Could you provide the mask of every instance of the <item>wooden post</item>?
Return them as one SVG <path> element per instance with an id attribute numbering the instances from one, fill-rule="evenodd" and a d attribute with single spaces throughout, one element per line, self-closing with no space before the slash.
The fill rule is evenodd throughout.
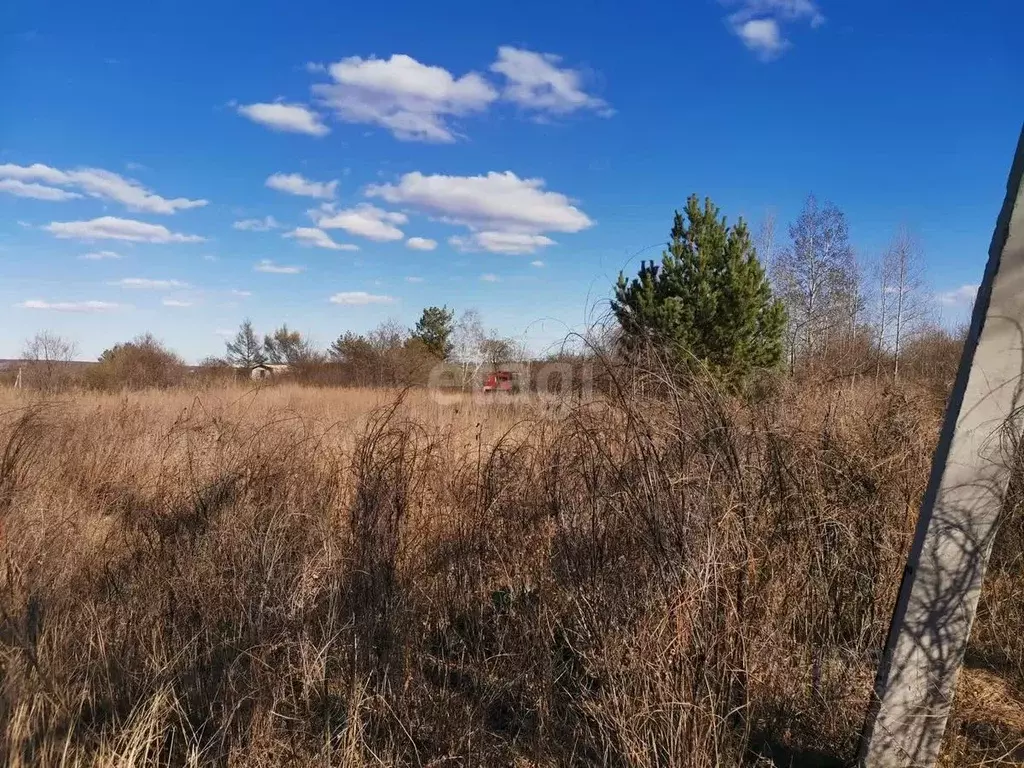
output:
<path id="1" fill-rule="evenodd" d="M 1022 431 L 1021 411 L 1024 399 L 1024 131 L 1011 169 L 1006 197 L 995 229 L 984 278 L 978 290 L 968 337 L 946 414 L 877 679 L 874 698 L 866 721 L 859 760 L 864 768 L 932 767 L 936 763 L 979 596 L 984 573 Z"/>

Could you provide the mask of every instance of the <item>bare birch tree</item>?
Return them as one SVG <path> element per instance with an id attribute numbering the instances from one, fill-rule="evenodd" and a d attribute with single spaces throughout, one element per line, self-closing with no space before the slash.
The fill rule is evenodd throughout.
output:
<path id="1" fill-rule="evenodd" d="M 464 390 L 467 385 L 476 374 L 483 363 L 483 348 L 484 342 L 487 337 L 479 311 L 472 309 L 467 309 L 461 314 L 454 328 L 452 341 L 453 345 L 452 357 L 461 364 L 462 378 L 461 386 Z"/>
<path id="2" fill-rule="evenodd" d="M 889 306 L 891 302 L 889 292 L 891 288 L 890 281 L 890 276 L 885 253 L 874 266 L 874 275 L 876 284 L 875 303 L 875 327 L 876 355 L 875 378 L 880 378 L 882 362 L 886 347 L 887 333 L 889 329 L 888 324 L 890 320 Z"/>
<path id="3" fill-rule="evenodd" d="M 886 286 L 883 290 L 890 299 L 887 313 L 892 334 L 893 366 L 893 377 L 896 381 L 899 376 L 900 357 L 906 344 L 916 335 L 927 322 L 930 311 L 924 276 L 923 256 L 919 244 L 906 227 L 901 227 L 896 233 L 883 258 L 882 270 Z"/>
<path id="4" fill-rule="evenodd" d="M 795 297 L 798 292 L 790 258 L 787 251 L 778 247 L 776 239 L 776 217 L 774 211 L 769 210 L 765 216 L 758 233 L 755 244 L 758 257 L 767 266 L 774 293 L 778 296 L 790 307 L 786 297 Z M 794 369 L 796 360 L 797 342 L 803 328 L 791 312 L 784 334 L 785 355 L 788 359 L 790 371 Z"/>
<path id="5" fill-rule="evenodd" d="M 813 195 L 808 198 L 799 218 L 789 228 L 791 245 L 774 260 L 773 277 L 776 293 L 785 303 L 790 321 L 791 365 L 799 354 L 806 357 L 827 353 L 837 339 L 848 338 L 855 331 L 864 305 L 859 270 L 850 242 L 845 215 L 834 205 L 827 202 L 821 207 Z"/>

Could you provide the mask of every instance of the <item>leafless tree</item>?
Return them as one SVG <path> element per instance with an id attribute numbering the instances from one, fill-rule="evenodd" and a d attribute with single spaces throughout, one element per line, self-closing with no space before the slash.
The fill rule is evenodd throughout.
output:
<path id="1" fill-rule="evenodd" d="M 28 363 L 28 369 L 32 380 L 36 387 L 48 391 L 53 391 L 65 385 L 69 377 L 71 364 L 74 360 L 78 350 L 76 343 L 49 331 L 41 331 L 25 342 L 22 354 L 23 359 Z"/>
<path id="2" fill-rule="evenodd" d="M 452 339 L 453 345 L 452 358 L 461 364 L 462 380 L 461 385 L 464 390 L 479 369 L 484 359 L 484 343 L 487 337 L 479 311 L 475 309 L 468 309 L 463 312 L 456 323 Z"/>
<path id="3" fill-rule="evenodd" d="M 930 310 L 924 276 L 923 255 L 919 244 L 906 227 L 900 227 L 883 257 L 880 282 L 883 286 L 881 293 L 882 316 L 887 318 L 888 328 L 884 322 L 880 323 L 880 339 L 885 343 L 886 333 L 891 332 L 891 344 L 894 358 L 893 379 L 898 380 L 901 354 L 908 341 L 912 339 L 928 321 Z"/>
<path id="4" fill-rule="evenodd" d="M 408 338 L 408 330 L 394 318 L 389 318 L 378 325 L 367 334 L 367 340 L 375 355 L 378 370 L 377 375 L 378 384 L 397 385 L 405 383 L 404 346 Z"/>
<path id="5" fill-rule="evenodd" d="M 790 321 L 789 333 L 791 365 L 795 364 L 798 355 L 808 356 L 827 353 L 831 344 L 837 339 L 848 338 L 855 331 L 864 304 L 858 267 L 849 239 L 847 223 L 843 212 L 829 202 L 820 207 L 814 196 L 810 196 L 797 220 L 789 229 L 791 246 L 772 259 L 772 276 L 776 292 L 786 305 Z"/>
<path id="6" fill-rule="evenodd" d="M 367 338 L 372 347 L 380 354 L 386 354 L 401 349 L 408 337 L 407 329 L 393 317 L 382 322 L 368 333 Z"/>
<path id="7" fill-rule="evenodd" d="M 774 210 L 769 210 L 766 214 L 759 229 L 755 243 L 757 254 L 762 263 L 773 264 L 776 259 L 777 254 L 776 239 L 776 216 Z"/>
<path id="8" fill-rule="evenodd" d="M 876 352 L 876 365 L 875 376 L 876 380 L 880 377 L 883 357 L 885 351 L 887 334 L 889 328 L 888 324 L 890 320 L 889 307 L 891 301 L 889 296 L 891 275 L 889 271 L 885 254 L 881 257 L 874 266 L 874 276 L 876 284 L 875 305 L 875 335 L 877 347 Z"/>
<path id="9" fill-rule="evenodd" d="M 521 360 L 524 356 L 524 351 L 522 345 L 514 339 L 500 336 L 497 332 L 493 332 L 490 336 L 484 339 L 481 345 L 481 351 L 484 359 L 493 372 L 505 367 L 510 363 Z"/>
<path id="10" fill-rule="evenodd" d="M 791 371 L 795 365 L 797 344 L 802 328 L 793 313 L 790 305 L 798 294 L 799 288 L 796 284 L 794 268 L 789 252 L 778 247 L 776 240 L 776 217 L 774 211 L 769 211 L 763 220 L 756 239 L 756 248 L 758 256 L 762 263 L 767 265 L 774 292 L 786 302 L 789 313 L 789 320 L 785 333 L 785 354 L 789 358 Z"/>

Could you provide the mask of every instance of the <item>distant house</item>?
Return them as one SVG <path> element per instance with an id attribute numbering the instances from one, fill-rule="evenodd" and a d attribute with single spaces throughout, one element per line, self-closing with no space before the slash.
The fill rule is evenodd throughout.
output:
<path id="1" fill-rule="evenodd" d="M 269 364 L 265 363 L 254 366 L 250 370 L 250 377 L 254 380 L 264 380 L 285 374 L 290 370 L 288 364 Z"/>

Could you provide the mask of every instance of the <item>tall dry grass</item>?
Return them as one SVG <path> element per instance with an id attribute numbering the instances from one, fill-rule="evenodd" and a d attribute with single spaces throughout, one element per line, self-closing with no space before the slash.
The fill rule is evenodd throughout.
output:
<path id="1" fill-rule="evenodd" d="M 705 386 L 678 387 L 650 373 L 585 403 L 512 398 L 483 401 L 418 391 L 316 390 L 294 386 L 76 395 L 40 402 L 0 393 L 0 515 L 3 527 L 0 582 L 0 762 L 7 765 L 421 765 L 647 766 L 842 765 L 851 760 L 938 429 L 939 409 L 911 390 L 859 385 L 781 386 L 757 402 L 741 402 Z M 1024 731 L 1019 712 L 1024 626 L 1021 565 L 1005 546 L 987 588 L 971 662 L 987 671 L 968 673 L 944 758 L 949 765 L 1011 763 Z"/>

